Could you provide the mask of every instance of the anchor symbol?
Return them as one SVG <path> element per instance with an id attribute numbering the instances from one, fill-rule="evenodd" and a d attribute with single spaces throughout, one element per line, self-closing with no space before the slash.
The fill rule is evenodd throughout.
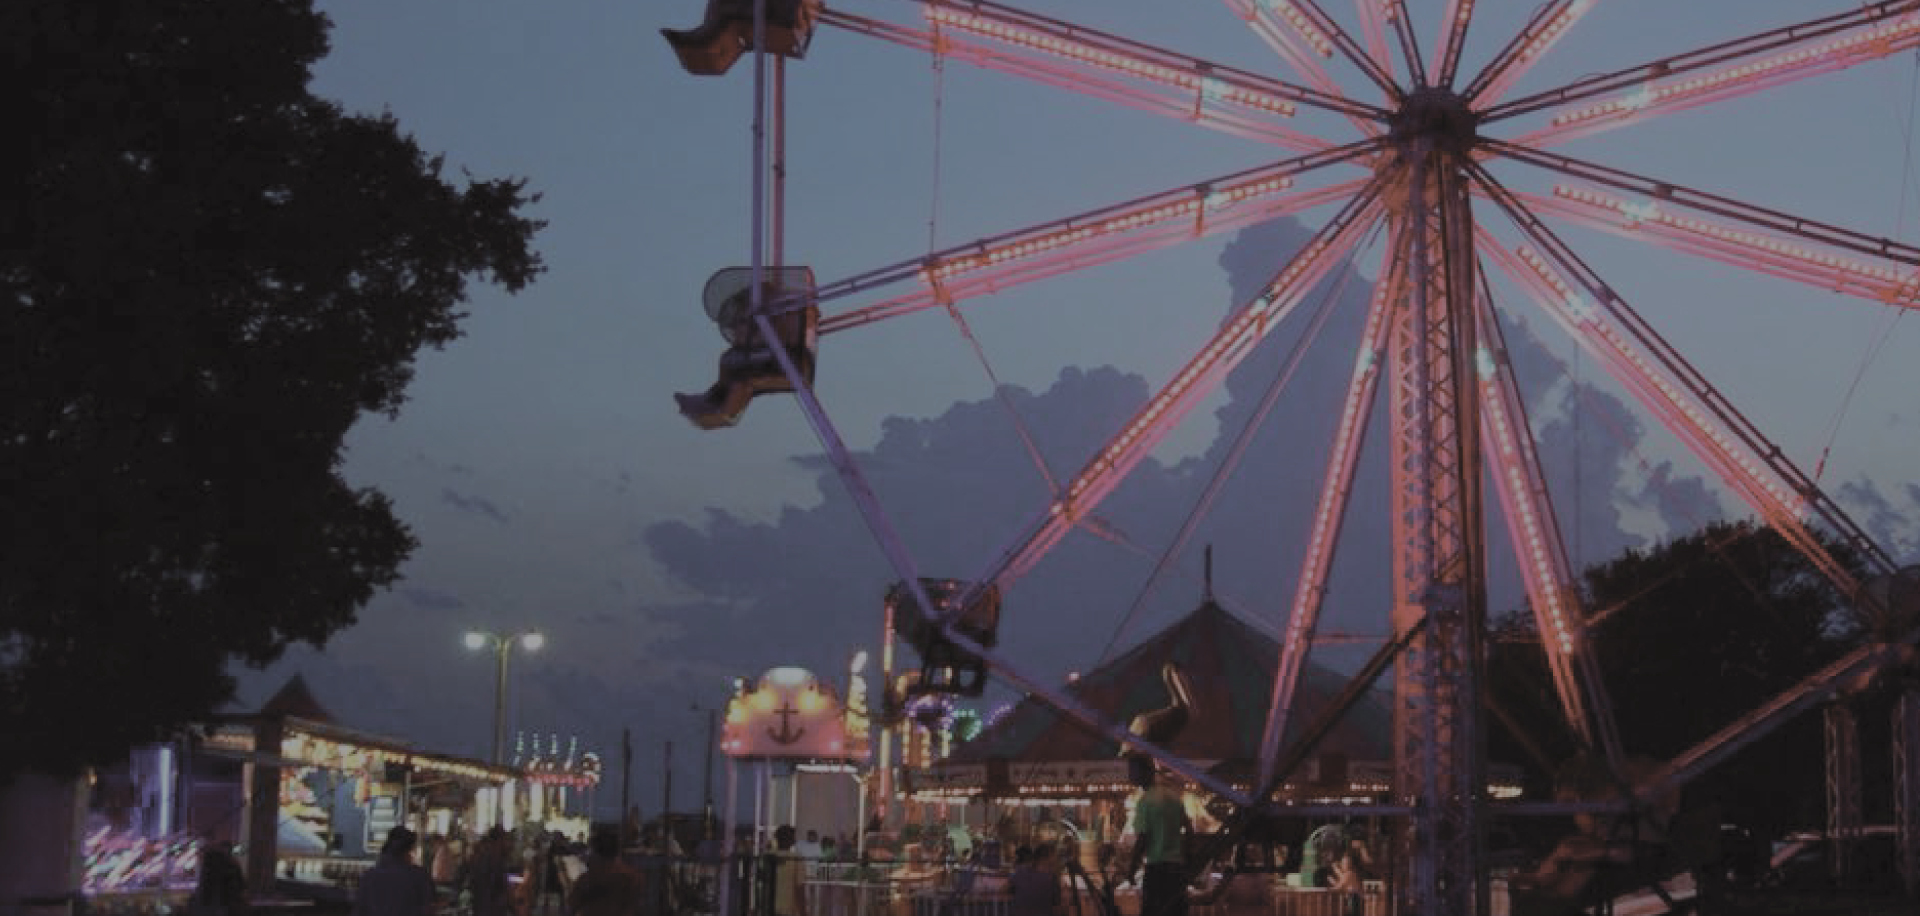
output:
<path id="1" fill-rule="evenodd" d="M 789 699 L 783 706 L 773 712 L 780 717 L 780 727 L 777 732 L 771 727 L 766 728 L 770 738 L 778 744 L 789 745 L 796 743 L 805 734 L 806 730 L 804 726 L 796 729 L 792 727 L 792 717 L 799 714 Z"/>

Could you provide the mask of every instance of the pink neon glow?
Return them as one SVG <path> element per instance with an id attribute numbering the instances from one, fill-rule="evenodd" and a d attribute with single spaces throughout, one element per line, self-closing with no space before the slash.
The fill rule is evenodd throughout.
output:
<path id="1" fill-rule="evenodd" d="M 1513 255 L 1495 246 L 1496 261 L 1619 379 L 1716 474 L 1769 524 L 1786 537 L 1844 592 L 1858 587 L 1854 576 L 1828 554 L 1803 521 L 1811 508 L 1833 521 L 1845 518 L 1835 515 L 1816 488 L 1794 486 L 1788 472 L 1804 480 L 1779 452 L 1735 412 L 1713 405 L 1727 403 L 1701 380 L 1676 378 L 1672 373 L 1673 357 L 1645 353 L 1642 331 L 1613 320 L 1616 309 L 1637 324 L 1639 320 L 1617 300 L 1576 317 L 1571 296 L 1554 294 L 1567 286 L 1539 254 L 1524 246 Z M 1655 336 L 1651 343 L 1666 347 Z"/>
<path id="2" fill-rule="evenodd" d="M 1057 224 L 1032 233 L 1017 234 L 1004 241 L 970 246 L 968 251 L 935 259 L 936 267 L 897 272 L 896 279 L 918 278 L 922 286 L 867 306 L 822 318 L 821 334 L 828 334 L 1007 289 L 1030 282 L 1107 263 L 1194 239 L 1237 229 L 1245 225 L 1350 198 L 1366 183 L 1365 178 L 1288 195 L 1291 179 L 1256 193 L 1250 181 L 1242 194 L 1218 205 L 1159 212 L 1169 206 L 1158 197 L 1134 209 L 1120 211 L 1086 224 L 1101 226 L 1096 232 Z M 1029 237 L 1045 240 L 1029 243 Z M 1146 213 L 1161 213 L 1148 219 Z"/>
<path id="3" fill-rule="evenodd" d="M 1636 335 L 1611 318 L 1612 305 L 1597 308 L 1582 294 L 1576 294 L 1540 254 L 1527 245 L 1516 250 L 1517 265 L 1504 257 L 1496 260 L 1515 267 L 1522 286 L 1534 294 L 1537 301 L 1593 354 L 1614 368 L 1615 377 L 1641 393 L 1643 402 L 1663 419 L 1666 426 L 1684 440 L 1768 521 L 1779 526 L 1801 527 L 1807 499 L 1795 491 L 1758 454 L 1746 437 L 1728 428 L 1717 411 L 1703 404 L 1702 394 L 1673 376 L 1656 357 L 1645 352 Z"/>
<path id="4" fill-rule="evenodd" d="M 1259 784 L 1265 784 L 1272 778 L 1279 744 L 1287 726 L 1308 646 L 1312 641 L 1325 593 L 1325 586 L 1365 432 L 1369 404 L 1373 402 L 1391 326 L 1390 315 L 1404 284 L 1390 269 L 1397 246 L 1389 244 L 1386 256 L 1389 270 L 1383 270 L 1370 305 L 1361 347 L 1343 405 L 1307 547 L 1279 657 L 1259 763 Z"/>
<path id="5" fill-rule="evenodd" d="M 1663 79 L 1648 80 L 1635 90 L 1553 116 L 1550 126 L 1513 141 L 1519 145 L 1538 147 L 1610 127 L 1626 124 L 1658 112 L 1680 110 L 1891 55 L 1920 45 L 1920 12 L 1907 14 L 1788 50 L 1781 50 L 1758 59 L 1703 73 L 1688 71 Z"/>
<path id="6" fill-rule="evenodd" d="M 1293 4 L 1282 1 L 1271 8 L 1258 0 L 1226 0 L 1228 6 L 1247 23 L 1257 36 L 1316 88 L 1329 95 L 1344 98 L 1344 93 L 1323 65 L 1322 60 L 1332 56 L 1335 48 L 1326 35 Z M 1348 119 L 1367 136 L 1377 135 L 1381 130 L 1377 123 L 1349 114 Z"/>
<path id="7" fill-rule="evenodd" d="M 1481 431 L 1486 453 L 1492 456 L 1491 472 L 1508 526 L 1509 539 L 1518 554 L 1526 587 L 1540 633 L 1556 635 L 1544 641 L 1551 673 L 1567 719 L 1588 743 L 1594 743 L 1595 730 L 1609 757 L 1618 757 L 1618 739 L 1603 686 L 1594 670 L 1570 565 L 1554 517 L 1549 494 L 1499 327 L 1489 299 L 1477 296 L 1475 310 L 1484 349 L 1477 357 L 1482 425 Z M 1483 245 L 1489 243 L 1483 230 L 1477 233 Z"/>
<path id="8" fill-rule="evenodd" d="M 1534 31 L 1522 36 L 1510 59 L 1498 61 L 1489 68 L 1492 78 L 1474 97 L 1476 107 L 1483 109 L 1496 103 L 1517 80 L 1532 68 L 1571 28 L 1595 4 L 1596 0 L 1561 0 L 1562 8 L 1551 16 Z"/>
<path id="9" fill-rule="evenodd" d="M 1281 22 L 1316 54 L 1323 58 L 1331 58 L 1334 48 L 1330 37 L 1293 3 L 1288 0 L 1268 0 L 1263 4 L 1256 4 L 1247 0 L 1230 0 L 1230 4 L 1250 20 L 1258 20 L 1268 23 Z"/>
<path id="10" fill-rule="evenodd" d="M 1629 237 L 1642 239 L 1744 268 L 1822 288 L 1905 307 L 1920 307 L 1913 299 L 1920 290 L 1920 271 L 1901 270 L 1826 250 L 1801 241 L 1674 213 L 1671 205 L 1651 199 L 1635 200 L 1608 192 L 1556 184 L 1553 199 L 1521 194 L 1515 195 L 1538 210 L 1557 213 Z"/>
<path id="11" fill-rule="evenodd" d="M 1484 435 L 1495 464 L 1495 481 L 1511 529 L 1511 536 L 1537 613 L 1544 612 L 1542 631 L 1556 636 L 1550 647 L 1571 654 L 1578 640 L 1579 624 L 1564 604 L 1564 596 L 1572 594 L 1570 567 L 1550 510 L 1543 476 L 1539 473 L 1530 430 L 1525 429 L 1523 410 L 1504 355 L 1484 349 L 1476 356 Z M 1481 301 L 1479 319 L 1484 326 L 1495 320 L 1490 309 Z"/>
<path id="12" fill-rule="evenodd" d="M 1330 142 L 1279 126 L 1276 121 L 1292 114 L 1295 105 L 1283 92 L 1263 86 L 1264 79 L 1155 50 L 1036 19 L 1033 23 L 1014 23 L 983 11 L 974 13 L 928 3 L 927 12 L 932 31 L 917 30 L 823 7 L 820 22 L 906 46 L 966 61 L 976 65 L 1266 143 L 1306 152 L 1332 147 Z"/>
<path id="13" fill-rule="evenodd" d="M 1440 41 L 1436 43 L 1430 71 L 1440 75 L 1439 80 L 1443 83 L 1451 83 L 1452 71 L 1456 65 L 1467 28 L 1470 23 L 1474 8 L 1474 0 L 1449 0 L 1442 20 Z"/>
<path id="14" fill-rule="evenodd" d="M 1188 66 L 1150 60 L 1121 49 L 1094 44 L 1069 35 L 1058 34 L 1029 25 L 1017 24 L 983 13 L 969 12 L 930 4 L 926 8 L 926 19 L 935 26 L 953 29 L 1060 58 L 1189 91 L 1204 92 L 1209 99 L 1241 105 L 1284 116 L 1291 116 L 1296 110 L 1292 102 L 1252 87 L 1227 84 L 1196 72 Z"/>
<path id="15" fill-rule="evenodd" d="M 1006 585 L 1006 577 L 1019 577 L 1052 548 L 1078 520 L 1093 510 L 1106 495 L 1179 424 L 1189 410 L 1211 391 L 1304 297 L 1335 263 L 1358 243 L 1362 229 L 1376 221 L 1381 208 L 1376 194 L 1370 191 L 1358 197 L 1307 244 L 1261 293 L 1221 328 L 1217 333 L 1074 478 L 1061 498 L 1050 505 L 1047 516 L 1028 540 L 1007 558 L 1000 573 L 984 578 Z"/>
<path id="16" fill-rule="evenodd" d="M 1384 73 L 1393 74 L 1395 69 L 1386 36 L 1387 24 L 1394 15 L 1393 8 L 1387 0 L 1355 0 L 1361 18 L 1363 38 L 1367 54 Z"/>
<path id="17" fill-rule="evenodd" d="M 931 281 L 944 280 L 958 273 L 1032 255 L 1099 236 L 1122 232 L 1172 220 L 1192 221 L 1197 231 L 1201 227 L 1208 211 L 1226 208 L 1255 197 L 1265 196 L 1291 188 L 1294 182 L 1290 175 L 1248 182 L 1211 192 L 1196 192 L 1188 199 L 1141 209 L 1044 235 L 986 249 L 978 253 L 943 262 L 926 272 Z"/>

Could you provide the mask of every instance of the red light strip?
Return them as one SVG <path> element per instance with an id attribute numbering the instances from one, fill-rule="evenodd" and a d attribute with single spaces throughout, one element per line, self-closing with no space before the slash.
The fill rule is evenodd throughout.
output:
<path id="1" fill-rule="evenodd" d="M 1362 22 L 1362 32 L 1367 55 L 1381 71 L 1391 76 L 1394 70 L 1392 56 L 1387 40 L 1388 24 L 1395 13 L 1389 0 L 1355 0 Z"/>
<path id="2" fill-rule="evenodd" d="M 1005 551 L 989 571 L 975 580 L 1007 586 L 1046 554 L 1078 521 L 1092 511 L 1140 460 L 1144 459 L 1204 396 L 1212 391 L 1301 300 L 1338 260 L 1352 250 L 1380 213 L 1379 192 L 1383 180 L 1378 175 L 1311 239 L 1254 299 L 1241 308 L 1069 483 L 1065 492 L 1043 510 L 1014 545 Z"/>
<path id="3" fill-rule="evenodd" d="M 1345 200 L 1363 187 L 1367 179 L 1357 179 L 1324 188 L 1254 200 L 1234 210 L 1211 213 L 1203 220 L 1164 220 L 1119 232 L 1090 236 L 1056 245 L 1042 256 L 1004 257 L 994 263 L 970 265 L 965 270 L 938 280 L 922 267 L 912 274 L 924 284 L 906 293 L 821 320 L 821 334 L 848 330 L 878 321 L 1005 291 L 1014 287 L 1079 270 L 1083 270 L 1269 219 Z"/>
<path id="4" fill-rule="evenodd" d="M 1364 186 L 1365 178 L 1307 191 L 1292 191 L 1296 176 L 1330 165 L 1361 159 L 1379 150 L 1378 141 L 1362 141 L 1324 153 L 1306 156 L 1180 188 L 955 247 L 818 287 L 812 301 L 823 303 L 884 288 L 903 281 L 919 280 L 919 288 L 821 320 L 821 334 L 832 333 L 1111 261 L 1202 236 L 1223 232 L 1258 221 L 1342 200 Z"/>
<path id="5" fill-rule="evenodd" d="M 1891 571 L 1891 561 L 1852 520 L 1646 323 L 1479 165 L 1468 165 L 1473 177 L 1524 231 L 1552 253 L 1546 256 L 1525 245 L 1509 256 L 1504 248 L 1493 246 L 1497 259 L 1575 339 L 1581 342 L 1722 480 L 1821 570 L 1842 594 L 1855 594 L 1859 584 L 1853 574 L 1832 557 L 1807 528 L 1807 518 L 1817 518 L 1877 564 Z M 1579 287 L 1571 286 L 1559 276 L 1562 269 L 1577 272 Z"/>
<path id="6" fill-rule="evenodd" d="M 823 8 L 820 22 L 917 49 L 952 57 L 986 68 L 1259 141 L 1296 150 L 1322 149 L 1330 143 L 1281 126 L 1276 121 L 1291 114 L 1296 97 L 1284 90 L 1305 94 L 1308 90 L 1232 71 L 1197 61 L 1133 59 L 1116 50 L 1110 61 L 1082 43 L 1070 40 L 1015 42 L 975 35 L 944 21 L 929 31 L 909 28 Z"/>
<path id="7" fill-rule="evenodd" d="M 1515 192 L 1515 196 L 1538 212 L 1555 213 L 1604 230 L 1823 289 L 1906 308 L 1920 308 L 1920 271 L 1875 264 L 1848 253 L 1839 253 L 1793 238 L 1752 231 L 1745 227 L 1702 220 L 1675 211 L 1673 204 L 1649 199 L 1638 200 L 1587 188 L 1556 184 L 1552 198 Z"/>
<path id="8" fill-rule="evenodd" d="M 933 4 L 926 5 L 926 20 L 937 29 L 955 30 L 1016 47 L 1181 90 L 1185 94 L 1202 93 L 1207 99 L 1246 107 L 1281 116 L 1291 116 L 1297 109 L 1292 101 L 1257 88 L 1213 81 L 1192 62 L 1168 59 L 1159 60 L 1114 46 L 1104 45 L 1073 34 L 1054 31 L 1035 24 L 1009 21 L 1004 17 Z"/>
<path id="9" fill-rule="evenodd" d="M 1589 746 L 1598 745 L 1615 761 L 1620 755 L 1619 741 L 1604 688 L 1594 666 L 1575 579 L 1560 532 L 1538 454 L 1498 320 L 1486 295 L 1476 296 L 1475 309 L 1481 351 L 1476 356 L 1482 438 L 1512 544 L 1520 566 L 1558 694 L 1567 718 Z M 1475 234 L 1482 248 L 1494 245 L 1483 229 Z"/>
<path id="10" fill-rule="evenodd" d="M 1448 0 L 1442 23 L 1441 39 L 1437 45 L 1432 69 L 1437 75 L 1438 85 L 1451 86 L 1455 78 L 1467 30 L 1471 22 L 1475 4 L 1473 0 Z"/>
<path id="11" fill-rule="evenodd" d="M 1868 264 L 1880 259 L 1906 268 L 1920 266 L 1920 248 L 1833 225 L 1748 204 L 1734 199 L 1548 152 L 1530 149 L 1499 140 L 1481 140 L 1481 150 L 1643 198 L 1667 206 L 1681 207 L 1707 216 L 1734 221 L 1752 229 L 1801 240 L 1819 248 L 1850 252 L 1868 257 Z"/>
<path id="12" fill-rule="evenodd" d="M 1659 112 L 1680 110 L 1894 54 L 1920 44 L 1920 0 L 1891 0 L 1854 11 L 1769 31 L 1623 71 L 1596 76 L 1487 110 L 1482 121 L 1488 123 L 1528 112 L 1559 109 L 1549 126 L 1514 141 L 1525 146 L 1540 146 L 1632 122 Z M 1572 110 L 1568 106 L 1598 98 L 1603 99 Z"/>
<path id="13" fill-rule="evenodd" d="M 1390 10 L 1386 20 L 1392 27 L 1404 61 L 1411 75 L 1411 82 L 1419 86 L 1428 85 L 1427 73 L 1410 18 L 1407 13 L 1404 0 L 1383 0 Z"/>
<path id="14" fill-rule="evenodd" d="M 1465 93 L 1476 109 L 1485 109 L 1495 105 L 1510 86 L 1532 68 L 1595 4 L 1597 0 L 1557 0 L 1540 12 L 1469 86 Z"/>
<path id="15" fill-rule="evenodd" d="M 1226 0 L 1228 6 L 1249 25 L 1252 31 L 1317 89 L 1332 96 L 1344 97 L 1343 91 L 1333 79 L 1322 62 L 1333 55 L 1335 50 L 1332 40 L 1313 21 L 1287 0 Z M 1377 135 L 1381 130 L 1378 122 L 1348 114 L 1349 120 L 1367 136 Z"/>
<path id="16" fill-rule="evenodd" d="M 1386 262 L 1369 308 L 1359 355 L 1346 393 L 1312 526 L 1279 656 L 1260 752 L 1257 785 L 1270 784 L 1309 648 L 1313 641 L 1325 595 L 1325 586 L 1342 524 L 1388 344 L 1392 310 L 1405 289 L 1404 248 L 1397 237 L 1387 245 Z"/>
<path id="17" fill-rule="evenodd" d="M 1228 0 L 1229 4 L 1270 41 L 1302 45 L 1298 50 L 1302 59 L 1310 61 L 1309 54 L 1329 59 L 1337 51 L 1362 71 L 1382 92 L 1391 104 L 1397 102 L 1401 93 L 1384 61 L 1358 45 L 1314 0 Z M 1283 56 L 1291 60 L 1294 56 L 1283 51 Z M 1303 64 L 1301 72 L 1311 72 Z"/>

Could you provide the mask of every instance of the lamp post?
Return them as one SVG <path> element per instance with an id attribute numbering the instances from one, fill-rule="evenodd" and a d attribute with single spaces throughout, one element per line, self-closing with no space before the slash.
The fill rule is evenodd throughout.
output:
<path id="1" fill-rule="evenodd" d="M 712 838 L 715 827 L 714 816 L 713 779 L 714 755 L 718 739 L 717 729 L 718 713 L 714 707 L 698 703 L 690 703 L 689 711 L 704 712 L 706 717 L 706 746 L 705 767 L 703 779 L 702 834 L 703 838 Z"/>
<path id="2" fill-rule="evenodd" d="M 508 660 L 512 646 L 517 642 L 529 651 L 539 650 L 544 644 L 544 635 L 535 631 L 524 631 L 506 635 L 485 631 L 469 631 L 464 638 L 465 645 L 471 650 L 479 650 L 491 645 L 496 649 L 497 665 L 492 751 L 491 761 L 497 765 L 503 763 L 505 720 L 505 699 L 507 683 Z"/>

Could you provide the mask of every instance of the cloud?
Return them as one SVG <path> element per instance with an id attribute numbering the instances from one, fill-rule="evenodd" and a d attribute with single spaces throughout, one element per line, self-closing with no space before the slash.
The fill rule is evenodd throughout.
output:
<path id="1" fill-rule="evenodd" d="M 1142 639 L 1198 603 L 1199 551 L 1214 544 L 1216 588 L 1226 602 L 1275 631 L 1286 614 L 1313 510 L 1324 487 L 1326 454 L 1354 362 L 1369 289 L 1363 279 L 1335 274 L 1228 377 L 1226 402 L 1214 413 L 1220 435 L 1202 454 L 1170 464 L 1143 461 L 1098 508 L 1099 533 L 1076 529 L 1006 591 L 1001 638 L 1006 654 L 1035 677 L 1056 681 Z M 757 522 L 715 509 L 700 523 L 663 522 L 644 529 L 648 554 L 695 598 L 661 610 L 684 628 L 670 647 L 675 657 L 728 657 L 743 675 L 782 663 L 835 671 L 853 647 L 877 642 L 883 592 L 897 577 L 826 458 L 808 454 L 791 460 L 815 476 L 823 501 Z M 887 419 L 878 443 L 854 457 L 922 575 L 969 579 L 1016 545 L 1048 498 L 1047 474 L 1063 485 L 1146 403 L 1154 388 L 1146 379 L 1107 367 L 1066 366 L 1044 392 L 1012 387 L 1002 392 L 1037 438 L 1048 472 L 1036 469 L 998 398 L 956 403 L 936 417 Z M 1615 502 L 1639 500 L 1649 529 L 1713 504 L 1702 484 L 1663 468 L 1654 483 L 1636 484 L 1630 456 L 1642 432 L 1619 401 L 1561 384 L 1558 420 L 1543 429 L 1549 457 L 1582 463 L 1576 518 L 1591 559 L 1640 541 L 1647 532 L 1625 530 Z M 1390 527 L 1384 392 L 1375 407 L 1375 430 L 1362 457 L 1327 597 L 1328 630 L 1385 633 Z M 1308 235 L 1298 224 L 1285 220 L 1241 231 L 1220 259 L 1237 302 L 1252 297 Z M 1325 304 L 1333 309 L 1236 463 L 1226 461 L 1266 392 L 1276 384 L 1312 313 Z M 1218 494 L 1164 580 L 1146 590 L 1155 563 L 1216 475 L 1225 475 Z M 1550 362 L 1535 355 L 1520 371 L 1536 388 L 1549 388 Z M 1541 344 L 1521 326 L 1509 331 L 1510 347 L 1535 351 Z M 1580 433 L 1601 420 L 1621 430 L 1620 441 Z M 1500 600 L 1520 600 L 1511 586 Z"/>
<path id="2" fill-rule="evenodd" d="M 580 479 L 593 492 L 581 517 L 555 518 L 569 536 L 530 547 L 503 527 L 513 519 L 491 500 L 445 485 L 454 469 L 436 467 L 415 486 L 452 507 L 407 572 L 421 580 L 379 597 L 326 654 L 300 648 L 270 671 L 241 678 L 255 702 L 299 669 L 349 726 L 405 734 L 425 748 L 484 756 L 489 738 L 495 668 L 453 638 L 468 627 L 538 626 L 550 636 L 545 650 L 512 656 L 508 717 L 615 756 L 624 727 L 650 755 L 665 741 L 701 743 L 705 709 L 721 701 L 730 679 L 785 664 L 802 664 L 829 678 L 841 677 L 853 649 L 880 643 L 883 594 L 898 575 L 828 459 L 812 452 L 785 459 L 821 498 L 804 505 L 742 514 L 715 508 L 692 520 L 660 520 L 646 500 L 605 498 L 633 478 L 618 469 Z M 1328 446 L 1353 369 L 1369 289 L 1362 278 L 1337 272 L 1231 374 L 1213 408 L 1206 447 L 1176 459 L 1142 461 L 1093 511 L 1094 523 L 1071 531 L 1006 589 L 1000 647 L 1023 671 L 1046 683 L 1092 668 L 1191 610 L 1202 597 L 1200 552 L 1214 546 L 1214 591 L 1223 604 L 1276 635 L 1289 609 L 1312 513 L 1323 492 Z M 1107 366 L 1064 365 L 1042 388 L 1008 387 L 990 397 L 953 403 L 932 417 L 890 417 L 856 461 L 922 576 L 972 578 L 1018 546 L 1054 491 L 1093 461 L 1163 383 Z M 1555 494 L 1576 492 L 1557 507 L 1590 561 L 1713 508 L 1702 481 L 1637 456 L 1642 431 L 1621 403 L 1567 382 L 1523 323 L 1506 331 L 1542 431 L 1541 449 Z M 1323 631 L 1384 634 L 1392 532 L 1384 392 L 1360 461 L 1326 597 Z M 1243 230 L 1222 253 L 1231 293 L 1220 314 L 1258 290 L 1308 235 L 1297 223 L 1279 222 Z M 1154 568 L 1191 515 L 1193 535 L 1155 581 Z M 1008 406 L 1033 437 L 1043 465 L 1032 459 Z M 1514 579 L 1496 533 L 1496 576 Z M 1494 611 L 1520 600 L 1511 586 L 1493 596 Z M 1260 403 L 1285 378 L 1269 413 L 1255 425 Z M 1302 336 L 1323 305 L 1330 310 L 1311 341 Z M 1219 491 L 1204 514 L 1195 505 L 1217 478 Z"/>
<path id="3" fill-rule="evenodd" d="M 1900 563 L 1920 562 L 1920 485 L 1904 484 L 1891 495 L 1883 492 L 1878 484 L 1870 480 L 1858 480 L 1843 484 L 1834 495 L 1847 508 L 1858 524 Z"/>
<path id="4" fill-rule="evenodd" d="M 510 522 L 508 515 L 490 501 L 482 497 L 464 495 L 448 487 L 443 487 L 440 494 L 441 501 L 463 511 L 477 514 L 502 524 Z"/>

